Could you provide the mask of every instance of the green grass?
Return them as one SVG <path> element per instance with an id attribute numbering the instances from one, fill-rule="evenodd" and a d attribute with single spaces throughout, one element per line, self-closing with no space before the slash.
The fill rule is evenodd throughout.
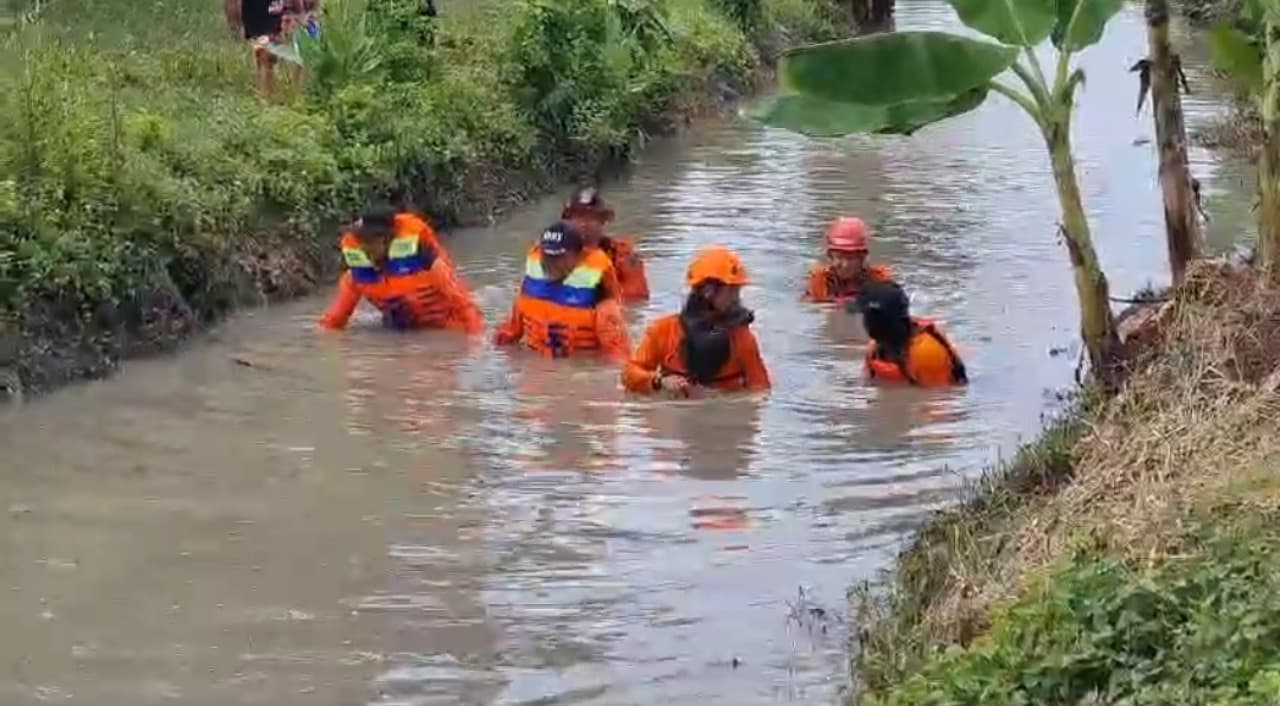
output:
<path id="1" fill-rule="evenodd" d="M 997 610 L 991 629 L 970 647 L 938 654 L 882 698 L 866 698 L 867 706 L 973 705 L 980 706 L 1119 704 L 1183 706 L 1189 704 L 1271 705 L 1280 699 L 1280 537 L 1275 531 L 1276 516 L 1264 522 L 1219 518 L 1188 531 L 1178 553 L 1147 565 L 1119 560 L 1103 552 L 1082 551 L 1045 575 L 1022 598 Z"/>

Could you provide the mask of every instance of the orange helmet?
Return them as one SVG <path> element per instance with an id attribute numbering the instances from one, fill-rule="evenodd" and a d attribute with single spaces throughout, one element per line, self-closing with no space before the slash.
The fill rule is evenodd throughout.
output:
<path id="1" fill-rule="evenodd" d="M 694 287 L 707 280 L 716 280 L 725 284 L 738 286 L 748 284 L 749 278 L 740 258 L 733 252 L 724 246 L 714 245 L 704 249 L 689 266 L 686 279 L 689 286 Z"/>
<path id="2" fill-rule="evenodd" d="M 853 217 L 840 217 L 829 228 L 827 234 L 827 241 L 828 249 L 835 251 L 864 252 L 869 249 L 869 230 L 865 223 L 859 218 Z"/>

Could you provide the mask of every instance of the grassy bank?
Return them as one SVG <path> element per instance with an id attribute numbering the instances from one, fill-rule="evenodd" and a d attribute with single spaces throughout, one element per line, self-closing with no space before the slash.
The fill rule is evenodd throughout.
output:
<path id="1" fill-rule="evenodd" d="M 1280 696 L 1280 478 L 1274 471 L 1280 435 L 1280 292 L 1260 288 L 1251 269 L 1202 263 L 1170 303 L 1149 312 L 1138 333 L 1144 341 L 1134 376 L 1120 396 L 1102 403 L 1082 402 L 1011 462 L 987 477 L 966 502 L 933 518 L 903 554 L 885 585 L 854 591 L 860 619 L 860 645 L 851 664 L 866 704 L 1275 704 Z"/>
<path id="2" fill-rule="evenodd" d="M 119 0 L 95 3 L 49 2 L 34 22 L 0 27 L 0 372 L 29 390 L 106 372 L 122 357 L 168 347 L 238 305 L 307 292 L 333 263 L 334 227 L 372 198 L 401 197 L 443 224 L 484 221 L 531 194 L 629 158 L 648 136 L 673 130 L 686 118 L 749 91 L 774 47 L 838 34 L 840 13 L 824 0 L 524 0 L 443 4 L 443 16 L 431 25 L 416 17 L 416 0 L 330 0 L 321 42 L 309 47 L 310 79 L 267 106 L 254 94 L 249 51 L 227 31 L 218 2 L 183 0 L 158 6 Z"/>

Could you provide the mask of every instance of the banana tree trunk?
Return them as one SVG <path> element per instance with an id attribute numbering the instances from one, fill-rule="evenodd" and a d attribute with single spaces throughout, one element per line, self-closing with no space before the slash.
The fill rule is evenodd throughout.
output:
<path id="1" fill-rule="evenodd" d="M 1264 271 L 1271 282 L 1280 284 L 1280 28 L 1268 21 L 1265 30 L 1265 47 L 1263 65 L 1263 88 L 1259 107 L 1262 118 L 1264 138 L 1258 159 L 1258 178 L 1259 198 L 1258 217 L 1259 239 L 1259 255 Z"/>
<path id="2" fill-rule="evenodd" d="M 1070 141 L 1068 124 L 1058 123 L 1045 128 L 1045 137 L 1051 156 L 1054 178 L 1063 219 L 1063 238 L 1070 258 L 1080 309 L 1082 335 L 1094 378 L 1104 389 L 1113 390 L 1118 388 L 1123 372 L 1120 344 L 1110 306 L 1109 287 L 1093 246 L 1088 222 L 1083 208 Z"/>
<path id="3" fill-rule="evenodd" d="M 1169 9 L 1167 0 L 1147 0 L 1145 10 L 1148 32 L 1152 103 L 1159 154 L 1159 176 L 1162 193 L 1169 258 L 1173 284 L 1177 285 L 1183 281 L 1187 264 L 1199 254 L 1200 228 L 1187 158 L 1185 126 L 1180 94 L 1179 77 L 1181 69 L 1170 47 L 1169 34 Z"/>

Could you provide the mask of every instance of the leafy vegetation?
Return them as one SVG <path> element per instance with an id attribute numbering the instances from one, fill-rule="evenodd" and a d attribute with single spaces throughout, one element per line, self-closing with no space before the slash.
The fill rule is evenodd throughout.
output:
<path id="1" fill-rule="evenodd" d="M 990 632 L 966 650 L 939 655 L 885 698 L 867 698 L 866 705 L 971 704 L 975 706 L 1082 704 L 1274 704 L 1280 697 L 1280 548 L 1280 537 L 1258 531 L 1248 534 L 1205 527 L 1188 537 L 1182 555 L 1162 559 L 1151 567 L 1084 550 L 1042 579 L 1029 593 L 998 613 Z"/>
<path id="2" fill-rule="evenodd" d="M 22 333 L 20 369 L 26 383 L 99 372 L 132 344 L 153 335 L 143 324 L 176 317 L 184 331 L 248 299 L 303 292 L 315 282 L 329 253 L 333 228 L 372 198 L 403 198 L 445 223 L 483 219 L 504 204 L 609 159 L 625 159 L 647 134 L 667 129 L 695 95 L 718 92 L 722 84 L 745 91 L 761 58 L 754 40 L 708 0 L 529 0 L 451 4 L 437 21 L 419 15 L 417 0 L 328 0 L 319 37 L 299 39 L 299 51 L 309 68 L 307 80 L 266 105 L 254 94 L 252 60 L 244 44 L 227 31 L 217 3 L 183 0 L 157 14 L 151 5 L 127 2 L 35 4 L 0 33 L 0 305 L 7 336 Z M 88 347 L 100 361 L 47 375 L 40 361 L 52 350 Z M 822 14 L 796 12 L 820 0 L 765 0 L 765 22 L 792 15 L 809 22 Z M 766 32 L 779 36 L 797 29 L 774 24 Z M 807 37 L 832 28 L 813 24 L 802 29 Z"/>

